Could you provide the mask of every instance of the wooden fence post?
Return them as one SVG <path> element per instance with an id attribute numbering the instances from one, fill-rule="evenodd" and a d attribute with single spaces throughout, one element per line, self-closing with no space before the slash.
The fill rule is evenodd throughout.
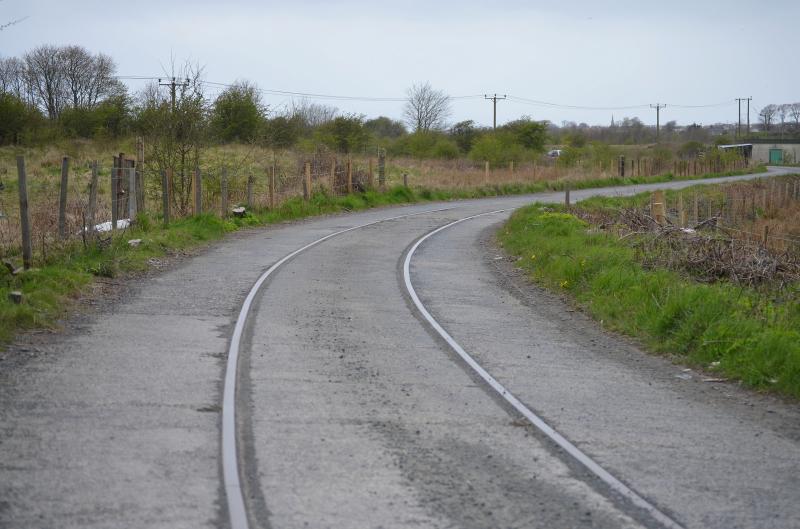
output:
<path id="1" fill-rule="evenodd" d="M 18 173 L 18 186 L 20 210 L 20 218 L 22 245 L 23 266 L 26 270 L 31 267 L 32 251 L 30 224 L 30 219 L 28 207 L 27 186 L 26 174 L 24 157 L 20 155 L 16 157 Z"/>
<path id="2" fill-rule="evenodd" d="M 95 234 L 95 223 L 97 194 L 98 180 L 98 164 L 96 160 L 92 162 L 92 171 L 89 200 L 88 209 L 88 226 L 84 226 L 85 232 L 88 231 L 88 235 L 91 240 Z"/>
<path id="3" fill-rule="evenodd" d="M 386 180 L 385 167 L 386 157 L 386 153 L 384 149 L 380 149 L 378 156 L 378 178 L 379 186 L 383 189 L 385 186 Z"/>
<path id="4" fill-rule="evenodd" d="M 331 193 L 334 197 L 337 193 L 336 186 L 336 166 L 337 162 L 334 156 L 331 163 L 330 176 L 330 185 Z"/>
<path id="5" fill-rule="evenodd" d="M 117 173 L 116 191 L 117 195 L 117 212 L 118 218 L 125 214 L 127 202 L 124 192 L 124 163 L 125 157 L 124 153 L 119 153 L 116 173 Z"/>
<path id="6" fill-rule="evenodd" d="M 194 211 L 195 215 L 202 215 L 202 175 L 201 170 L 198 163 L 194 169 L 195 187 L 195 197 Z"/>
<path id="7" fill-rule="evenodd" d="M 665 223 L 666 211 L 665 196 L 663 191 L 655 191 L 652 195 L 653 214 L 654 218 L 657 224 L 662 225 Z"/>
<path id="8" fill-rule="evenodd" d="M 221 173 L 221 200 L 222 218 L 226 218 L 228 214 L 228 182 L 227 167 L 223 166 Z"/>
<path id="9" fill-rule="evenodd" d="M 406 188 L 408 188 L 408 173 L 403 172 L 403 186 Z"/>
<path id="10" fill-rule="evenodd" d="M 700 221 L 699 216 L 699 198 L 697 193 L 695 191 L 694 196 L 694 215 L 695 225 L 699 224 Z"/>
<path id="11" fill-rule="evenodd" d="M 304 164 L 303 194 L 304 201 L 309 201 L 311 194 L 311 163 L 307 161 Z"/>
<path id="12" fill-rule="evenodd" d="M 276 168 L 274 163 L 271 168 L 271 172 L 269 182 L 269 197 L 270 209 L 274 211 L 275 205 L 275 193 L 276 189 L 275 185 L 276 173 Z"/>
<path id="13" fill-rule="evenodd" d="M 686 214 L 684 208 L 683 194 L 681 193 L 678 197 L 678 216 L 679 224 L 681 228 L 685 228 L 687 223 Z"/>
<path id="14" fill-rule="evenodd" d="M 490 164 L 489 161 L 485 161 L 484 172 L 484 176 L 486 181 L 490 180 L 489 179 Z"/>
<path id="15" fill-rule="evenodd" d="M 351 194 L 353 190 L 352 173 L 352 160 L 349 156 L 347 162 L 347 194 Z"/>
<path id="16" fill-rule="evenodd" d="M 514 162 L 512 159 L 509 164 L 510 175 L 512 175 L 513 177 L 514 171 Z"/>
<path id="17" fill-rule="evenodd" d="M 251 171 L 248 176 L 247 185 L 247 206 L 248 210 L 252 209 L 253 205 L 253 194 L 254 176 Z"/>
<path id="18" fill-rule="evenodd" d="M 768 241 L 769 233 L 769 225 L 765 224 L 764 226 L 763 233 L 763 244 L 766 249 Z"/>
<path id="19" fill-rule="evenodd" d="M 163 218 L 164 226 L 168 226 L 170 219 L 170 206 L 169 185 L 172 175 L 172 169 L 169 168 L 161 173 L 162 179 L 162 198 Z"/>
<path id="20" fill-rule="evenodd" d="M 144 167 L 144 145 L 142 137 L 138 137 L 136 151 L 137 151 L 136 168 L 136 178 L 137 200 L 138 212 L 144 212 L 145 210 L 144 173 L 143 175 Z"/>
<path id="21" fill-rule="evenodd" d="M 569 182 L 566 182 L 565 187 L 565 205 L 566 207 L 570 207 L 570 187 Z"/>
<path id="22" fill-rule="evenodd" d="M 60 191 L 58 221 L 58 234 L 60 239 L 64 239 L 66 236 L 66 210 L 68 187 L 68 176 L 69 158 L 65 155 L 62 159 Z"/>
<path id="23" fill-rule="evenodd" d="M 135 166 L 135 162 L 131 161 L 131 166 L 126 169 L 129 171 L 128 180 L 129 184 L 128 203 L 129 218 L 132 222 L 134 220 L 139 210 L 137 206 L 138 189 L 137 186 L 137 178 Z"/>
<path id="24" fill-rule="evenodd" d="M 118 218 L 118 200 L 117 187 L 118 177 L 117 173 L 118 157 L 113 157 L 113 164 L 110 177 L 111 187 L 111 227 L 112 231 L 116 230 Z"/>

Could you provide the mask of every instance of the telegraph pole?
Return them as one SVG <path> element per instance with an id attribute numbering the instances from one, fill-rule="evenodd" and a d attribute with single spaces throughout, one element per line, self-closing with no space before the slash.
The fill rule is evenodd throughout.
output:
<path id="1" fill-rule="evenodd" d="M 158 79 L 160 86 L 169 86 L 171 91 L 171 107 L 173 114 L 176 109 L 176 88 L 180 87 L 184 88 L 189 86 L 189 79 L 187 78 L 183 81 L 178 82 L 176 78 L 172 77 L 169 82 L 165 83 L 161 83 L 162 79 Z"/>
<path id="2" fill-rule="evenodd" d="M 656 109 L 657 117 L 657 135 L 656 140 L 657 144 L 659 142 L 660 132 L 660 109 L 665 108 L 667 104 L 660 104 L 656 103 L 655 105 L 651 104 L 650 107 Z"/>
<path id="3" fill-rule="evenodd" d="M 746 97 L 747 105 L 747 130 L 748 138 L 750 135 L 750 101 L 752 100 L 752 96 L 747 98 Z"/>
<path id="4" fill-rule="evenodd" d="M 747 132 L 749 137 L 750 129 L 750 117 L 749 104 L 752 97 L 746 98 L 736 98 L 738 105 L 739 113 L 737 129 L 737 137 L 740 137 L 741 121 L 741 105 L 742 101 L 747 101 Z"/>
<path id="5" fill-rule="evenodd" d="M 744 98 L 736 98 L 736 99 L 738 103 L 738 115 L 737 128 L 736 137 L 740 139 L 741 119 L 741 103 Z"/>
<path id="6" fill-rule="evenodd" d="M 491 97 L 487 95 L 484 96 L 486 100 L 493 100 L 493 129 L 496 130 L 497 100 L 504 100 L 508 97 L 505 95 L 499 97 L 496 93 Z"/>

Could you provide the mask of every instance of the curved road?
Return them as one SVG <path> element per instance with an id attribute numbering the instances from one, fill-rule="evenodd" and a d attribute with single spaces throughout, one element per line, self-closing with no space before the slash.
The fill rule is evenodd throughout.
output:
<path id="1" fill-rule="evenodd" d="M 63 335 L 26 337 L 0 361 L 0 527 L 229 527 L 231 490 L 224 487 L 220 435 L 223 381 L 238 311 L 256 279 L 281 259 L 325 236 L 348 229 L 300 252 L 272 271 L 256 294 L 239 344 L 234 398 L 236 469 L 249 527 L 296 528 L 460 527 L 471 528 L 638 527 L 791 528 L 800 521 L 800 415 L 797 406 L 704 379 L 611 336 L 552 296 L 528 285 L 491 244 L 491 234 L 512 209 L 534 200 L 562 200 L 561 193 L 412 206 L 323 218 L 238 234 L 176 268 L 138 286 L 101 316 L 74 319 Z M 408 280 L 425 310 L 458 345 L 533 413 L 645 503 L 645 507 L 593 472 L 534 425 L 471 369 L 424 315 L 410 294 L 403 267 L 408 251 L 429 232 L 476 214 L 423 240 L 409 258 Z M 573 192 L 575 200 L 594 194 L 623 194 L 691 184 L 681 183 Z"/>

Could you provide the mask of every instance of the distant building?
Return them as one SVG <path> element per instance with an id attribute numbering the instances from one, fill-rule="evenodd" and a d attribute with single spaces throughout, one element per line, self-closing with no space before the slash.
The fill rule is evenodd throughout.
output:
<path id="1" fill-rule="evenodd" d="M 746 142 L 752 146 L 752 160 L 760 163 L 764 163 L 772 165 L 793 164 L 800 161 L 800 140 L 792 139 L 751 139 Z"/>

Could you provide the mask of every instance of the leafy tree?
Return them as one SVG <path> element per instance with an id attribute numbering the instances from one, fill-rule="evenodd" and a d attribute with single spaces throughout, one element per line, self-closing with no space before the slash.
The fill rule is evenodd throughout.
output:
<path id="1" fill-rule="evenodd" d="M 493 133 L 485 134 L 476 140 L 469 154 L 470 159 L 477 162 L 489 161 L 492 166 L 500 166 L 505 165 L 512 161 L 518 162 L 526 158 L 526 151 L 525 147 L 518 143 L 515 134 L 507 130 L 500 130 Z"/>
<path id="2" fill-rule="evenodd" d="M 459 122 L 452 126 L 449 132 L 450 137 L 454 140 L 461 152 L 468 153 L 472 147 L 473 144 L 480 134 L 480 131 L 477 129 L 473 120 L 467 120 Z"/>
<path id="3" fill-rule="evenodd" d="M 23 102 L 16 96 L 10 93 L 2 93 L 0 96 L 0 144 L 19 143 L 23 132 L 30 132 L 41 120 L 41 116 L 36 109 L 30 107 Z"/>
<path id="4" fill-rule="evenodd" d="M 677 153 L 680 157 L 685 158 L 695 158 L 699 153 L 704 151 L 704 144 L 700 142 L 696 141 L 690 141 L 685 143 L 678 149 Z"/>
<path id="5" fill-rule="evenodd" d="M 260 93 L 255 86 L 246 82 L 241 82 L 229 87 L 218 96 L 213 105 L 210 122 L 211 130 L 216 137 L 225 142 L 249 142 L 254 140 L 262 129 L 262 125 L 265 117 L 265 108 L 261 101 Z"/>
<path id="6" fill-rule="evenodd" d="M 264 122 L 263 135 L 265 144 L 273 148 L 287 148 L 295 145 L 302 134 L 303 124 L 301 120 L 298 116 L 277 116 Z"/>
<path id="7" fill-rule="evenodd" d="M 188 211 L 191 194 L 194 168 L 199 162 L 199 149 L 207 137 L 208 130 L 206 99 L 203 92 L 202 71 L 200 67 L 186 63 L 179 74 L 173 70 L 171 77 L 186 79 L 187 83 L 177 88 L 174 108 L 170 96 L 155 83 L 148 85 L 141 94 L 137 116 L 137 127 L 148 140 L 151 154 L 145 161 L 152 172 L 157 174 L 168 169 L 174 170 L 173 175 L 171 195 L 173 206 L 183 214 Z"/>
<path id="8" fill-rule="evenodd" d="M 515 143 L 527 149 L 537 152 L 542 152 L 547 139 L 547 127 L 545 123 L 535 121 L 526 116 L 520 119 L 510 122 L 503 126 L 501 130 L 510 132 L 513 136 Z"/>
<path id="9" fill-rule="evenodd" d="M 330 121 L 319 126 L 316 132 L 317 140 L 332 149 L 342 153 L 350 153 L 364 148 L 369 140 L 369 136 L 363 125 L 363 117 L 355 115 L 338 116 Z"/>
<path id="10" fill-rule="evenodd" d="M 378 138 L 398 138 L 408 133 L 403 123 L 381 115 L 380 117 L 365 121 L 363 125 L 366 130 Z"/>
<path id="11" fill-rule="evenodd" d="M 439 132 L 429 131 L 431 132 L 417 132 L 400 138 L 390 147 L 390 153 L 394 155 L 409 156 L 420 159 L 429 158 L 457 158 L 459 151 L 458 146 L 443 134 Z"/>

